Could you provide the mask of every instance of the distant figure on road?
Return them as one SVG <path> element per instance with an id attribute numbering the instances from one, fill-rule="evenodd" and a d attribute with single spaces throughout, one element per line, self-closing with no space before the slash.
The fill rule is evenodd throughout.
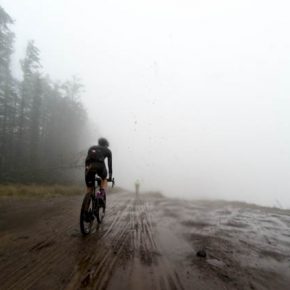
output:
<path id="1" fill-rule="evenodd" d="M 139 194 L 140 182 L 138 179 L 135 181 L 135 192 L 137 196 Z"/>

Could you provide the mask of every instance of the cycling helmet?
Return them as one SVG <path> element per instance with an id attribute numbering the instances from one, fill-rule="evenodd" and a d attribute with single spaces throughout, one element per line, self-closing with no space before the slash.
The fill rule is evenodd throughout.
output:
<path id="1" fill-rule="evenodd" d="M 103 138 L 101 138 L 98 140 L 98 144 L 101 146 L 105 147 L 109 147 L 109 143 L 107 139 Z"/>

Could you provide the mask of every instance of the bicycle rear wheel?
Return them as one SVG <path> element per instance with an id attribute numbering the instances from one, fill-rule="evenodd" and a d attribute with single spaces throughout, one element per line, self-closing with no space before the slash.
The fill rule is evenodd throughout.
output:
<path id="1" fill-rule="evenodd" d="M 93 210 L 93 201 L 91 193 L 87 193 L 84 198 L 82 204 L 80 216 L 80 228 L 81 232 L 83 235 L 87 235 L 90 234 L 92 227 L 94 219 Z"/>
<path id="2" fill-rule="evenodd" d="M 104 200 L 101 198 L 97 198 L 96 201 L 96 206 L 95 210 L 96 210 L 95 214 L 98 222 L 99 224 L 102 223 L 103 219 L 105 215 L 105 210 L 106 204 L 105 200 Z"/>

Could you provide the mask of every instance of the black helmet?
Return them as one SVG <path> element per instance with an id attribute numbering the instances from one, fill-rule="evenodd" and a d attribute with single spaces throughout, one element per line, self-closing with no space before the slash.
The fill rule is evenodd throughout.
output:
<path id="1" fill-rule="evenodd" d="M 103 138 L 101 138 L 98 140 L 98 144 L 101 146 L 105 147 L 109 147 L 109 143 L 107 139 Z"/>

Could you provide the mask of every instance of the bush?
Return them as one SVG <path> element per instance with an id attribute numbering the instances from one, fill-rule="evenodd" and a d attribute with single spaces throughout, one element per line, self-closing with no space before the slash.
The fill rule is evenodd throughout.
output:
<path id="1" fill-rule="evenodd" d="M 84 192 L 84 188 L 80 186 L 76 186 L 74 185 L 70 186 L 58 185 L 39 185 L 31 184 L 33 185 L 13 184 L 6 185 L 0 185 L 0 197 L 44 197 L 65 196 L 69 196 L 83 194 Z"/>

